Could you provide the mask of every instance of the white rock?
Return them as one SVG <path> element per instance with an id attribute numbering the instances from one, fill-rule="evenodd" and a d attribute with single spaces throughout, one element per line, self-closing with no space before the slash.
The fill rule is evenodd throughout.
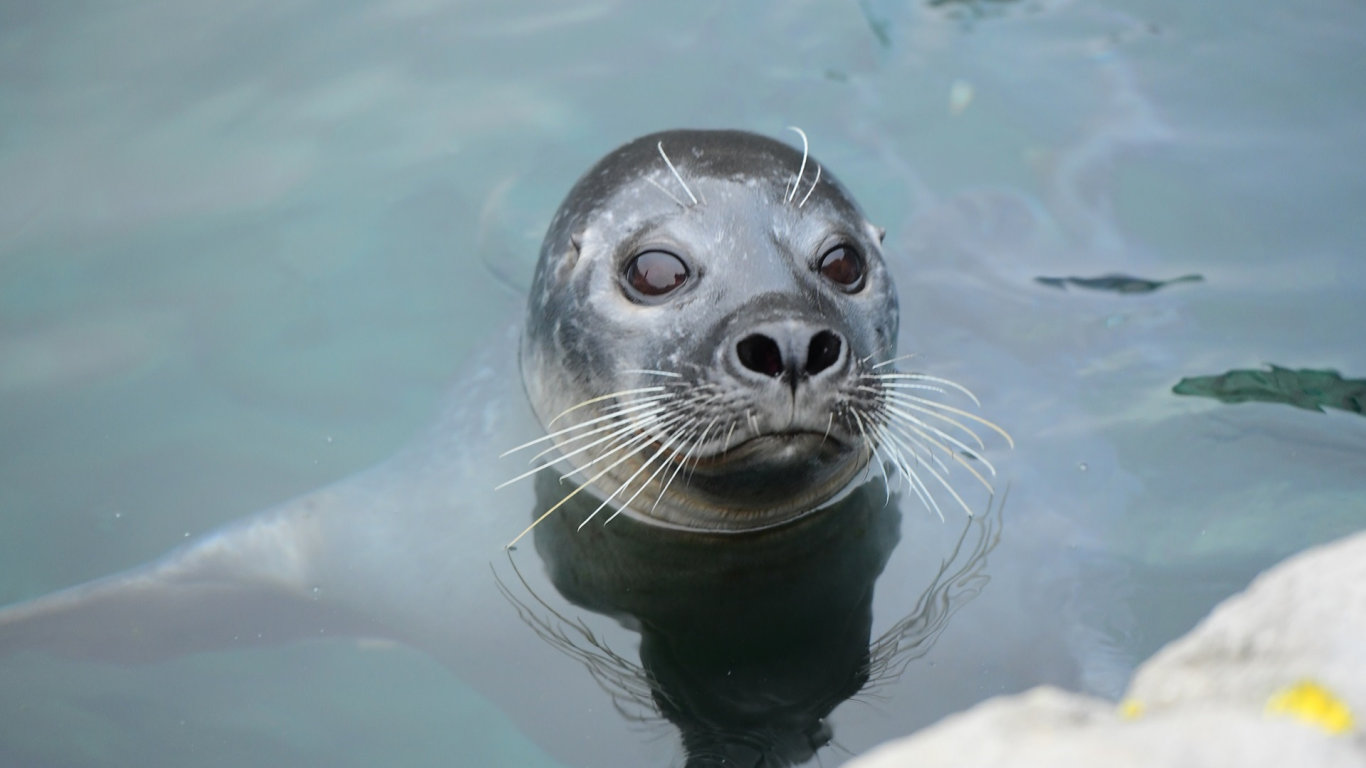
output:
<path id="1" fill-rule="evenodd" d="M 1032 766 L 1059 768 L 1067 766 L 1221 768 L 1366 767 L 1366 545 L 1365 532 L 1298 555 L 1260 575 L 1246 591 L 1223 602 L 1188 635 L 1172 643 L 1139 668 L 1131 685 L 1122 718 L 1112 702 L 1045 687 L 988 701 L 904 739 L 886 744 L 847 764 L 852 768 Z"/>
<path id="2" fill-rule="evenodd" d="M 1137 670 L 1127 696 L 1142 701 L 1149 711 L 1201 701 L 1222 702 L 1261 711 L 1274 693 L 1301 681 L 1311 681 L 1330 689 L 1359 719 L 1366 715 L 1366 534 L 1358 534 L 1297 555 L 1261 574 L 1245 591 L 1224 601 L 1190 633 L 1168 645 Z"/>

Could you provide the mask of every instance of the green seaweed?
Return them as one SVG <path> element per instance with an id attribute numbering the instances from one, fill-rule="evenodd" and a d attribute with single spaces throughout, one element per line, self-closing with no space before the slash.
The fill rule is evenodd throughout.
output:
<path id="1" fill-rule="evenodd" d="M 1337 371 L 1307 369 L 1293 370 L 1271 364 L 1269 370 L 1233 370 L 1221 375 L 1184 378 L 1173 387 L 1174 394 L 1211 397 L 1227 403 L 1236 403 L 1252 401 L 1282 403 L 1305 409 L 1322 412 L 1324 406 L 1358 414 L 1366 414 L 1366 379 L 1344 379 Z"/>
<path id="2" fill-rule="evenodd" d="M 1148 293 L 1168 285 L 1186 282 L 1198 282 L 1203 280 L 1203 276 L 1196 274 L 1186 275 L 1169 280 L 1161 281 L 1151 280 L 1120 274 L 1109 274 L 1097 277 L 1087 278 L 1073 276 L 1065 277 L 1051 277 L 1041 276 L 1035 278 L 1036 282 L 1065 290 L 1069 284 L 1083 288 L 1110 291 L 1123 294 Z"/>

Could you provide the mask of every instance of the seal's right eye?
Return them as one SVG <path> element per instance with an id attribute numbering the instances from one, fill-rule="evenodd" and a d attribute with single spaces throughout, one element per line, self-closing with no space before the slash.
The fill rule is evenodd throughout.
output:
<path id="1" fill-rule="evenodd" d="M 689 275 L 688 267 L 679 256 L 663 250 L 648 250 L 636 255 L 628 262 L 624 274 L 625 283 L 635 292 L 644 297 L 658 297 L 673 291 L 685 283 Z"/>

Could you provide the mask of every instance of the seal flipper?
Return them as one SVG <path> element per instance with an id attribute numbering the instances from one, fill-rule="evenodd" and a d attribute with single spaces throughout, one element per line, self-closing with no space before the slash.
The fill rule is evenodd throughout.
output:
<path id="1" fill-rule="evenodd" d="M 153 661 L 191 652 L 279 643 L 294 639 L 339 634 L 383 634 L 345 608 L 317 598 L 309 583 L 307 518 L 289 514 L 289 508 L 241 520 L 146 565 L 69 588 L 0 610 L 0 656 L 30 648 L 77 658 L 126 663 Z"/>

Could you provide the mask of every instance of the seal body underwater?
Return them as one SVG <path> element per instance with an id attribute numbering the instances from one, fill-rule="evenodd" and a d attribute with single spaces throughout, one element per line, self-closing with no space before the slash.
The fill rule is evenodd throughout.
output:
<path id="1" fill-rule="evenodd" d="M 555 722 L 585 689 L 573 685 L 543 686 L 542 678 L 559 676 L 531 633 L 493 632 L 480 617 L 510 610 L 493 585 L 488 568 L 534 506 L 530 482 L 494 493 L 495 478 L 516 477 L 519 470 L 497 452 L 520 442 L 533 467 L 560 467 L 573 479 L 566 496 L 587 492 L 601 500 L 598 525 L 622 511 L 647 524 L 717 533 L 744 533 L 777 526 L 816 511 L 873 472 L 900 471 L 900 482 L 935 509 L 935 481 L 950 494 L 945 463 L 927 455 L 933 448 L 968 449 L 965 417 L 914 396 L 914 388 L 956 386 L 892 369 L 897 333 L 897 296 L 882 260 L 879 234 L 832 175 L 801 150 L 757 135 L 731 131 L 673 131 L 641 138 L 607 155 L 575 185 L 549 226 L 527 304 L 526 323 L 475 357 L 441 417 L 409 447 L 375 468 L 226 526 L 152 563 L 0 610 L 0 655 L 29 649 L 98 661 L 149 662 L 191 652 L 341 636 L 381 637 L 427 651 L 514 716 L 557 754 L 590 761 L 576 735 L 538 731 L 536 723 Z M 496 660 L 515 658 L 525 669 L 511 676 Z M 519 366 L 527 398 L 514 392 Z"/>

